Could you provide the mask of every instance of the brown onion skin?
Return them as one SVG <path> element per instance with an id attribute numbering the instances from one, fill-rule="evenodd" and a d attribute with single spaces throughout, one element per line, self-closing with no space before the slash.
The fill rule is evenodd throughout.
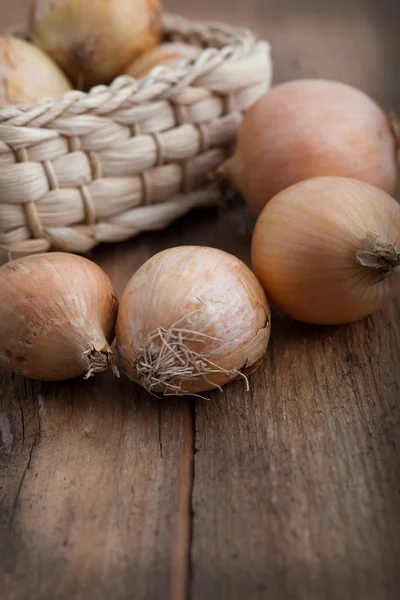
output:
<path id="1" fill-rule="evenodd" d="M 32 104 L 42 99 L 58 99 L 65 93 L 73 89 L 64 74 L 54 62 L 41 50 L 32 44 L 11 36 L 0 36 L 0 108 L 12 105 Z"/>
<path id="2" fill-rule="evenodd" d="M 84 354 L 94 349 L 99 353 L 110 353 L 109 345 L 114 338 L 118 302 L 110 281 L 105 273 L 94 263 L 80 256 L 54 252 L 41 255 L 33 255 L 13 261 L 0 267 L 0 368 L 20 374 L 31 379 L 54 381 L 84 376 L 90 368 L 90 359 Z M 104 371 L 109 366 L 108 357 L 104 356 Z"/>
<path id="3" fill-rule="evenodd" d="M 334 177 L 318 177 L 295 184 L 277 194 L 264 208 L 256 223 L 252 243 L 252 262 L 254 271 L 273 306 L 294 319 L 316 325 L 339 325 L 359 320 L 385 307 L 400 291 L 400 267 L 384 272 L 388 265 L 384 258 L 390 250 L 393 266 L 400 261 L 400 205 L 385 192 L 369 184 L 348 178 Z M 358 258 L 365 249 L 378 260 L 374 269 L 359 263 Z M 379 236 L 379 243 L 373 249 L 368 242 L 371 234 Z"/>
<path id="4" fill-rule="evenodd" d="M 108 84 L 116 77 L 122 73 L 126 65 L 148 49 L 159 43 L 161 26 L 161 6 L 158 0 L 32 0 L 30 14 L 30 31 L 34 42 L 48 53 L 70 77 L 76 87 L 87 89 L 98 84 Z"/>
<path id="5" fill-rule="evenodd" d="M 195 59 L 200 55 L 201 51 L 199 47 L 179 42 L 166 43 L 161 44 L 149 50 L 135 60 L 125 69 L 124 74 L 131 76 L 137 79 L 145 77 L 153 68 L 163 65 L 172 67 L 179 61 L 184 59 L 189 60 Z"/>
<path id="6" fill-rule="evenodd" d="M 241 190 L 254 214 L 259 214 L 267 202 L 278 193 L 289 186 L 312 177 L 327 176 L 338 176 L 349 177 L 367 182 L 389 193 L 393 193 L 397 177 L 397 142 L 389 119 L 377 104 L 364 93 L 348 85 L 329 80 L 297 80 L 278 85 L 258 100 L 246 115 L 240 128 L 235 156 L 226 162 L 222 172 Z"/>
<path id="7" fill-rule="evenodd" d="M 212 352 L 213 362 L 231 372 L 211 372 L 206 379 L 183 379 L 182 390 L 189 394 L 210 390 L 238 378 L 238 371 L 247 374 L 253 373 L 261 363 L 267 350 L 270 334 L 270 310 L 262 287 L 252 272 L 238 259 L 220 250 L 206 247 L 185 246 L 165 250 L 152 257 L 137 271 L 128 283 L 121 298 L 116 330 L 117 350 L 127 376 L 134 381 L 143 385 L 137 370 L 137 363 L 149 337 L 159 327 L 169 329 L 178 321 L 181 327 L 189 327 L 183 317 L 192 315 L 191 329 L 200 331 L 212 337 L 204 346 L 189 342 L 188 347 L 200 352 Z M 164 389 L 156 389 L 156 393 L 163 393 Z"/>

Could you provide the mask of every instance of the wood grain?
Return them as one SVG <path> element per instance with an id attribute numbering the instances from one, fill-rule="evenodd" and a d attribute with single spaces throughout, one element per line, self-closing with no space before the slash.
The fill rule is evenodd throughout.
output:
<path id="1" fill-rule="evenodd" d="M 253 378 L 251 397 L 241 394 L 238 386 L 229 388 L 224 397 L 197 403 L 194 505 L 193 598 L 256 598 L 259 591 L 269 598 L 321 598 L 362 599 L 395 598 L 397 594 L 400 547 L 397 534 L 400 528 L 399 441 L 398 437 L 400 385 L 398 375 L 399 330 L 389 326 L 385 314 L 350 327 L 321 331 L 276 318 L 272 345 L 264 372 Z M 390 312 L 393 319 L 398 318 L 398 306 Z"/>
<path id="2" fill-rule="evenodd" d="M 136 389 L 126 381 L 120 383 L 104 378 L 94 383 L 76 382 L 42 388 L 15 380 L 2 385 L 2 413 L 10 415 L 14 444 L 2 458 L 3 487 L 0 498 L 2 508 L 0 553 L 2 598 L 161 598 L 170 588 L 169 598 L 185 598 L 187 570 L 190 471 L 192 452 L 192 425 L 189 404 L 161 403 L 148 398 L 140 398 Z"/>
<path id="3" fill-rule="evenodd" d="M 393 600 L 398 598 L 400 558 L 400 368 L 400 298 L 385 312 L 344 328 L 311 328 L 274 314 L 272 342 L 265 364 L 251 379 L 251 392 L 246 394 L 240 381 L 227 387 L 224 394 L 210 393 L 208 401 L 180 400 L 157 401 L 126 380 L 101 376 L 92 382 L 77 381 L 53 385 L 26 382 L 16 377 L 0 377 L 0 598 L 7 600 L 43 599 L 234 600 L 265 598 L 276 600 Z M 250 26 L 272 42 L 275 66 L 275 81 L 308 76 L 336 78 L 358 86 L 374 96 L 388 111 L 399 111 L 398 59 L 400 55 L 399 8 L 396 0 L 327 3 L 314 0 L 206 0 L 189 6 L 182 0 L 168 0 L 167 8 L 196 18 L 219 19 Z M 165 231 L 144 235 L 129 243 L 101 247 L 91 256 L 110 274 L 119 294 L 130 276 L 149 256 L 169 246 L 196 244 L 215 246 L 248 260 L 253 221 L 239 200 L 218 210 L 198 211 Z M 23 20 L 26 0 L 2 1 L 1 26 Z"/>

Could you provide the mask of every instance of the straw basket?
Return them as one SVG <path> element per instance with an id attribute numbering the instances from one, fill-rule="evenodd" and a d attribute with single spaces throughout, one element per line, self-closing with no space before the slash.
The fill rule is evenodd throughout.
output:
<path id="1" fill-rule="evenodd" d="M 155 67 L 147 77 L 136 81 L 129 77 L 119 77 L 109 86 L 97 86 L 87 94 L 77 91 L 69 92 L 58 101 L 43 101 L 31 106 L 10 107 L 0 111 L 0 247 L 7 260 L 28 254 L 57 250 L 84 254 L 100 243 L 126 240 L 144 231 L 161 229 L 192 208 L 217 203 L 221 194 L 210 176 L 230 153 L 243 113 L 269 88 L 271 77 L 270 49 L 268 43 L 256 40 L 250 31 L 215 23 L 194 23 L 173 15 L 165 15 L 164 20 L 164 38 L 170 40 L 183 40 L 205 48 L 196 60 L 179 62 L 176 67 Z"/>

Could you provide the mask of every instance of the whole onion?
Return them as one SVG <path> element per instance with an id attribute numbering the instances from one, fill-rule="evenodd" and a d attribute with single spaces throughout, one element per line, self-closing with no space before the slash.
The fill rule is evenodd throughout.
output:
<path id="1" fill-rule="evenodd" d="M 61 380 L 85 375 L 89 377 L 113 366 L 113 355 L 110 345 L 114 337 L 114 329 L 118 304 L 110 281 L 105 273 L 94 263 L 84 258 L 66 253 L 49 253 L 41 255 L 33 255 L 13 261 L 0 267 L 0 367 L 33 379 L 48 380 Z"/>
<path id="2" fill-rule="evenodd" d="M 46 51 L 64 70 L 78 88 L 88 88 L 97 84 L 107 84 L 123 71 L 124 67 L 146 50 L 157 44 L 160 35 L 161 11 L 159 0 L 32 0 L 30 16 L 30 29 L 34 42 Z"/>
<path id="3" fill-rule="evenodd" d="M 154 394 L 177 395 L 192 394 L 219 387 L 239 377 L 244 377 L 259 366 L 266 352 L 270 334 L 270 312 L 263 290 L 253 273 L 238 259 L 222 251 L 205 247 L 180 247 L 167 250 L 156 255 L 146 262 L 130 280 L 122 296 L 117 323 L 117 349 L 128 376 Z"/>
<path id="4" fill-rule="evenodd" d="M 42 99 L 57 99 L 72 89 L 70 84 L 64 74 L 54 62 L 41 50 L 32 44 L 11 36 L 0 36 L 0 108 L 10 105 L 30 104 Z"/>
<path id="5" fill-rule="evenodd" d="M 400 292 L 400 205 L 385 192 L 366 183 L 348 178 L 332 177 L 320 177 L 301 182 L 282 191 L 267 204 L 258 219 L 253 236 L 252 249 L 252 260 L 255 272 L 272 302 L 282 311 L 298 320 L 321 325 L 343 324 L 360 319 L 383 307 Z"/>
<path id="6" fill-rule="evenodd" d="M 161 65 L 169 66 L 173 66 L 179 61 L 184 59 L 189 60 L 197 58 L 201 54 L 201 49 L 196 46 L 179 42 L 168 42 L 152 48 L 136 59 L 125 69 L 124 73 L 138 79 L 145 76 L 154 68 Z"/>
<path id="7" fill-rule="evenodd" d="M 397 174 L 397 141 L 390 122 L 383 110 L 364 93 L 348 85 L 328 80 L 299 80 L 278 85 L 262 97 L 247 113 L 240 128 L 236 153 L 223 167 L 224 174 L 240 189 L 253 211 L 258 214 L 269 200 L 280 191 L 300 181 L 319 176 L 339 176 L 355 178 L 392 193 L 396 182 Z"/>

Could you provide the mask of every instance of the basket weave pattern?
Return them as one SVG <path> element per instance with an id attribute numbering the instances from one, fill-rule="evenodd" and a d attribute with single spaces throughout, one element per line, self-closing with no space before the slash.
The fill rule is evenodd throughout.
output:
<path id="1" fill-rule="evenodd" d="M 218 202 L 220 194 L 216 185 L 210 182 L 210 177 L 231 151 L 242 115 L 270 85 L 271 67 L 268 43 L 256 39 L 249 31 L 211 23 L 193 23 L 173 15 L 165 15 L 164 20 L 164 37 L 169 40 L 180 40 L 199 45 L 205 49 L 195 61 L 182 61 L 174 68 L 158 66 L 147 78 L 135 81 L 129 77 L 119 77 L 109 86 L 97 86 L 87 94 L 77 91 L 69 92 L 59 101 L 42 101 L 32 106 L 10 107 L 0 111 L 0 246 L 9 258 L 53 250 L 85 253 L 101 242 L 113 242 L 125 240 L 143 231 L 161 229 L 194 207 Z"/>

